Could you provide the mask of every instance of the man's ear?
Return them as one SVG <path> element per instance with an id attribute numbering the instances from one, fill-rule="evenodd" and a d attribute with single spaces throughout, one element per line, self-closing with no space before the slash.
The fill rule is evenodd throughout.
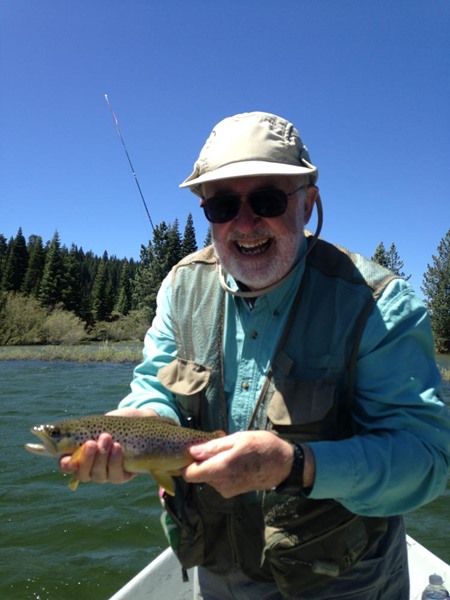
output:
<path id="1" fill-rule="evenodd" d="M 305 225 L 309 222 L 317 197 L 319 193 L 319 190 L 317 186 L 309 186 L 306 191 L 305 204 Z"/>

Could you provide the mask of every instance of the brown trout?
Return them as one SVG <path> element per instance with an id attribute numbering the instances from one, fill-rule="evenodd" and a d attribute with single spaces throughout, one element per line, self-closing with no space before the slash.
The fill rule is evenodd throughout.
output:
<path id="1" fill-rule="evenodd" d="M 97 440 L 100 434 L 105 432 L 111 434 L 113 441 L 119 443 L 123 450 L 123 462 L 125 470 L 134 473 L 149 472 L 159 486 L 172 496 L 175 492 L 175 483 L 173 477 L 180 475 L 180 470 L 194 461 L 189 452 L 190 446 L 227 435 L 221 430 L 210 433 L 182 427 L 174 420 L 164 417 L 129 417 L 106 415 L 91 416 L 34 426 L 31 430 L 44 444 L 26 444 L 25 448 L 30 452 L 43 456 L 60 457 L 64 455 L 72 455 L 72 460 L 82 463 L 84 459 L 84 443 L 89 440 Z M 76 491 L 79 481 L 74 474 L 69 482 L 69 487 Z"/>

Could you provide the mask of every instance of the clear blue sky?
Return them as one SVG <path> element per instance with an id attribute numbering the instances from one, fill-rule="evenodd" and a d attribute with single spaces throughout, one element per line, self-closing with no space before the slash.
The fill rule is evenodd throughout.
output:
<path id="1" fill-rule="evenodd" d="M 393 241 L 418 292 L 427 267 L 450 226 L 450 115 L 450 1 L 444 0 L 190 0 L 0 0 L 0 232 L 9 239 L 21 226 L 26 237 L 36 233 L 48 241 L 57 229 L 63 244 L 117 256 L 139 258 L 140 245 L 148 242 L 152 235 L 137 189 L 103 95 L 109 95 L 154 223 L 179 221 L 182 231 L 188 214 L 192 211 L 199 245 L 203 245 L 207 227 L 195 196 L 177 186 L 187 175 L 213 125 L 222 118 L 242 111 L 261 110 L 277 113 L 294 122 L 320 171 L 319 181 L 325 214 L 323 237 L 370 257 L 381 240 L 388 247 Z"/>

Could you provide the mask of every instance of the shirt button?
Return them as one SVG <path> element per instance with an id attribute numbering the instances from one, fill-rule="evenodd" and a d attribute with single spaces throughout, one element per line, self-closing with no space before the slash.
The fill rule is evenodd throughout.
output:
<path id="1" fill-rule="evenodd" d="M 244 381 L 242 384 L 242 388 L 245 390 L 248 390 L 250 386 L 249 382 L 248 381 Z"/>
<path id="2" fill-rule="evenodd" d="M 258 332 L 257 331 L 253 331 L 251 334 L 251 338 L 255 340 L 255 338 L 256 340 L 258 336 Z"/>

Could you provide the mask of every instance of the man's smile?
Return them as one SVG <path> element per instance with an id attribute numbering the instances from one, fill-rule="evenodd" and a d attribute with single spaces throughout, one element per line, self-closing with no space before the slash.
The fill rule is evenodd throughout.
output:
<path id="1" fill-rule="evenodd" d="M 235 241 L 234 243 L 237 248 L 241 254 L 248 255 L 256 255 L 261 254 L 267 251 L 271 245 L 273 239 L 267 238 L 263 240 L 253 241 Z"/>

